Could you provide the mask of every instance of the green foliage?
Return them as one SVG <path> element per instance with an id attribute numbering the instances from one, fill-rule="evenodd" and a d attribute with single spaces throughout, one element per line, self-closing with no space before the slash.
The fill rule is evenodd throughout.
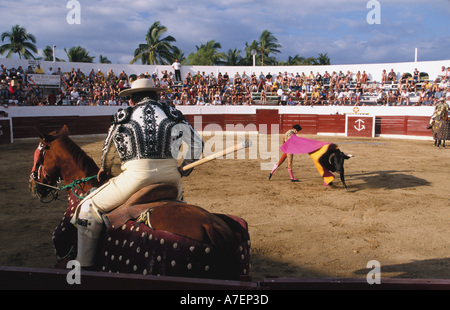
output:
<path id="1" fill-rule="evenodd" d="M 162 37 L 167 31 L 167 27 L 160 25 L 160 21 L 156 21 L 149 29 L 145 37 L 146 43 L 140 44 L 136 49 L 134 53 L 134 58 L 130 61 L 130 65 L 138 61 L 139 61 L 143 64 L 154 65 L 165 65 L 170 64 L 176 59 L 175 53 L 180 52 L 177 48 L 172 45 L 172 42 L 176 42 L 175 38 L 171 36 Z"/>
<path id="2" fill-rule="evenodd" d="M 214 66 L 218 65 L 229 66 L 252 66 L 254 59 L 257 66 L 272 65 L 285 65 L 289 66 L 304 65 L 330 65 L 330 59 L 326 53 L 319 53 L 317 57 L 310 57 L 306 58 L 299 55 L 291 56 L 285 61 L 279 61 L 276 57 L 282 47 L 275 36 L 269 30 L 264 30 L 258 40 L 253 40 L 250 44 L 246 42 L 243 51 L 237 48 L 229 49 L 226 53 L 220 52 L 221 44 L 213 39 L 196 47 L 198 49 L 185 57 L 183 51 L 173 44 L 176 40 L 173 36 L 164 36 L 168 29 L 155 20 L 145 35 L 145 43 L 140 44 L 134 51 L 134 56 L 130 64 L 138 62 L 149 65 L 170 65 L 177 59 L 184 65 L 195 65 Z M 7 52 L 6 58 L 10 58 L 14 54 L 18 54 L 20 59 L 36 59 L 33 54 L 37 54 L 36 38 L 18 25 L 14 25 L 10 32 L 2 32 L 1 37 L 1 42 L 10 41 L 0 46 L 0 56 Z M 79 46 L 68 49 L 64 49 L 70 62 L 83 62 L 92 63 L 95 57 L 89 56 L 89 52 Z M 47 45 L 43 51 L 44 57 L 37 58 L 47 61 L 53 61 L 53 49 Z M 111 63 L 106 56 L 99 55 L 99 63 Z M 57 61 L 65 61 L 60 59 L 56 58 Z M 252 51 L 257 54 L 253 56 Z"/>
<path id="3" fill-rule="evenodd" d="M 19 26 L 20 25 L 16 25 L 12 27 L 11 32 L 3 32 L 1 35 L 1 40 L 3 43 L 6 39 L 10 43 L 3 44 L 0 48 L 0 54 L 2 55 L 7 52 L 6 58 L 10 58 L 14 54 L 18 54 L 21 60 L 23 56 L 26 59 L 36 59 L 32 54 L 33 53 L 37 54 L 37 49 L 35 45 L 36 39 L 33 34 L 27 33 L 26 29 Z"/>
<path id="4" fill-rule="evenodd" d="M 69 60 L 69 62 L 76 62 L 89 63 L 93 63 L 94 57 L 89 56 L 89 52 L 88 52 L 83 48 L 81 46 L 77 46 L 75 47 L 71 47 L 68 51 L 65 47 L 64 50 Z"/>

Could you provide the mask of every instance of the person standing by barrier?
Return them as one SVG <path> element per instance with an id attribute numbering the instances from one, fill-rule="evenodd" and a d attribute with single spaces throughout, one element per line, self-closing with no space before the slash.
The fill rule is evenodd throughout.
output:
<path id="1" fill-rule="evenodd" d="M 180 82 L 182 81 L 181 74 L 181 65 L 177 58 L 173 64 L 172 63 L 172 67 L 174 70 L 175 82 Z"/>

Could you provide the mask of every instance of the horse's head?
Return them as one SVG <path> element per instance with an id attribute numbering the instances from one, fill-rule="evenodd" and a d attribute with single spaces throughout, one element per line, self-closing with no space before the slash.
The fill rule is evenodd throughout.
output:
<path id="1" fill-rule="evenodd" d="M 42 201 L 52 193 L 53 198 L 52 200 L 56 199 L 57 192 L 56 191 L 56 186 L 61 177 L 60 171 L 58 167 L 58 149 L 55 142 L 57 139 L 68 135 L 68 130 L 66 125 L 58 132 L 55 131 L 49 134 L 45 135 L 38 133 L 39 137 L 41 138 L 38 146 L 34 154 L 34 162 L 29 181 L 29 187 L 32 195 L 38 198 Z"/>

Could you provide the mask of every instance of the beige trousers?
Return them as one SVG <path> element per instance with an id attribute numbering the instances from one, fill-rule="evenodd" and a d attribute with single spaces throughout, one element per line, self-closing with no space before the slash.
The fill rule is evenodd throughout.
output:
<path id="1" fill-rule="evenodd" d="M 129 197 L 140 189 L 151 184 L 164 183 L 170 183 L 175 185 L 178 189 L 178 195 L 177 199 L 181 201 L 183 192 L 182 187 L 181 176 L 177 168 L 177 163 L 175 159 L 140 159 L 124 163 L 121 167 L 122 173 L 113 178 L 83 199 L 80 203 L 76 215 L 71 222 L 76 223 L 76 219 L 80 214 L 83 219 L 85 217 L 79 213 L 84 213 L 89 210 L 82 203 L 90 199 L 89 208 L 98 218 L 101 222 L 101 214 L 108 212 L 114 209 L 125 202 Z"/>

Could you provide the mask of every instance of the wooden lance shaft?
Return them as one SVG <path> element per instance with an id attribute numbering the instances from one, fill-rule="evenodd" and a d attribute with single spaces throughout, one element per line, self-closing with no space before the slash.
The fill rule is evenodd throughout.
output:
<path id="1" fill-rule="evenodd" d="M 233 153 L 241 149 L 247 148 L 251 146 L 252 144 L 251 140 L 248 139 L 243 142 L 235 145 L 224 150 L 208 156 L 195 162 L 182 167 L 182 170 L 185 171 L 187 170 L 203 164 L 211 161 L 217 158 L 225 155 L 231 153 Z"/>

